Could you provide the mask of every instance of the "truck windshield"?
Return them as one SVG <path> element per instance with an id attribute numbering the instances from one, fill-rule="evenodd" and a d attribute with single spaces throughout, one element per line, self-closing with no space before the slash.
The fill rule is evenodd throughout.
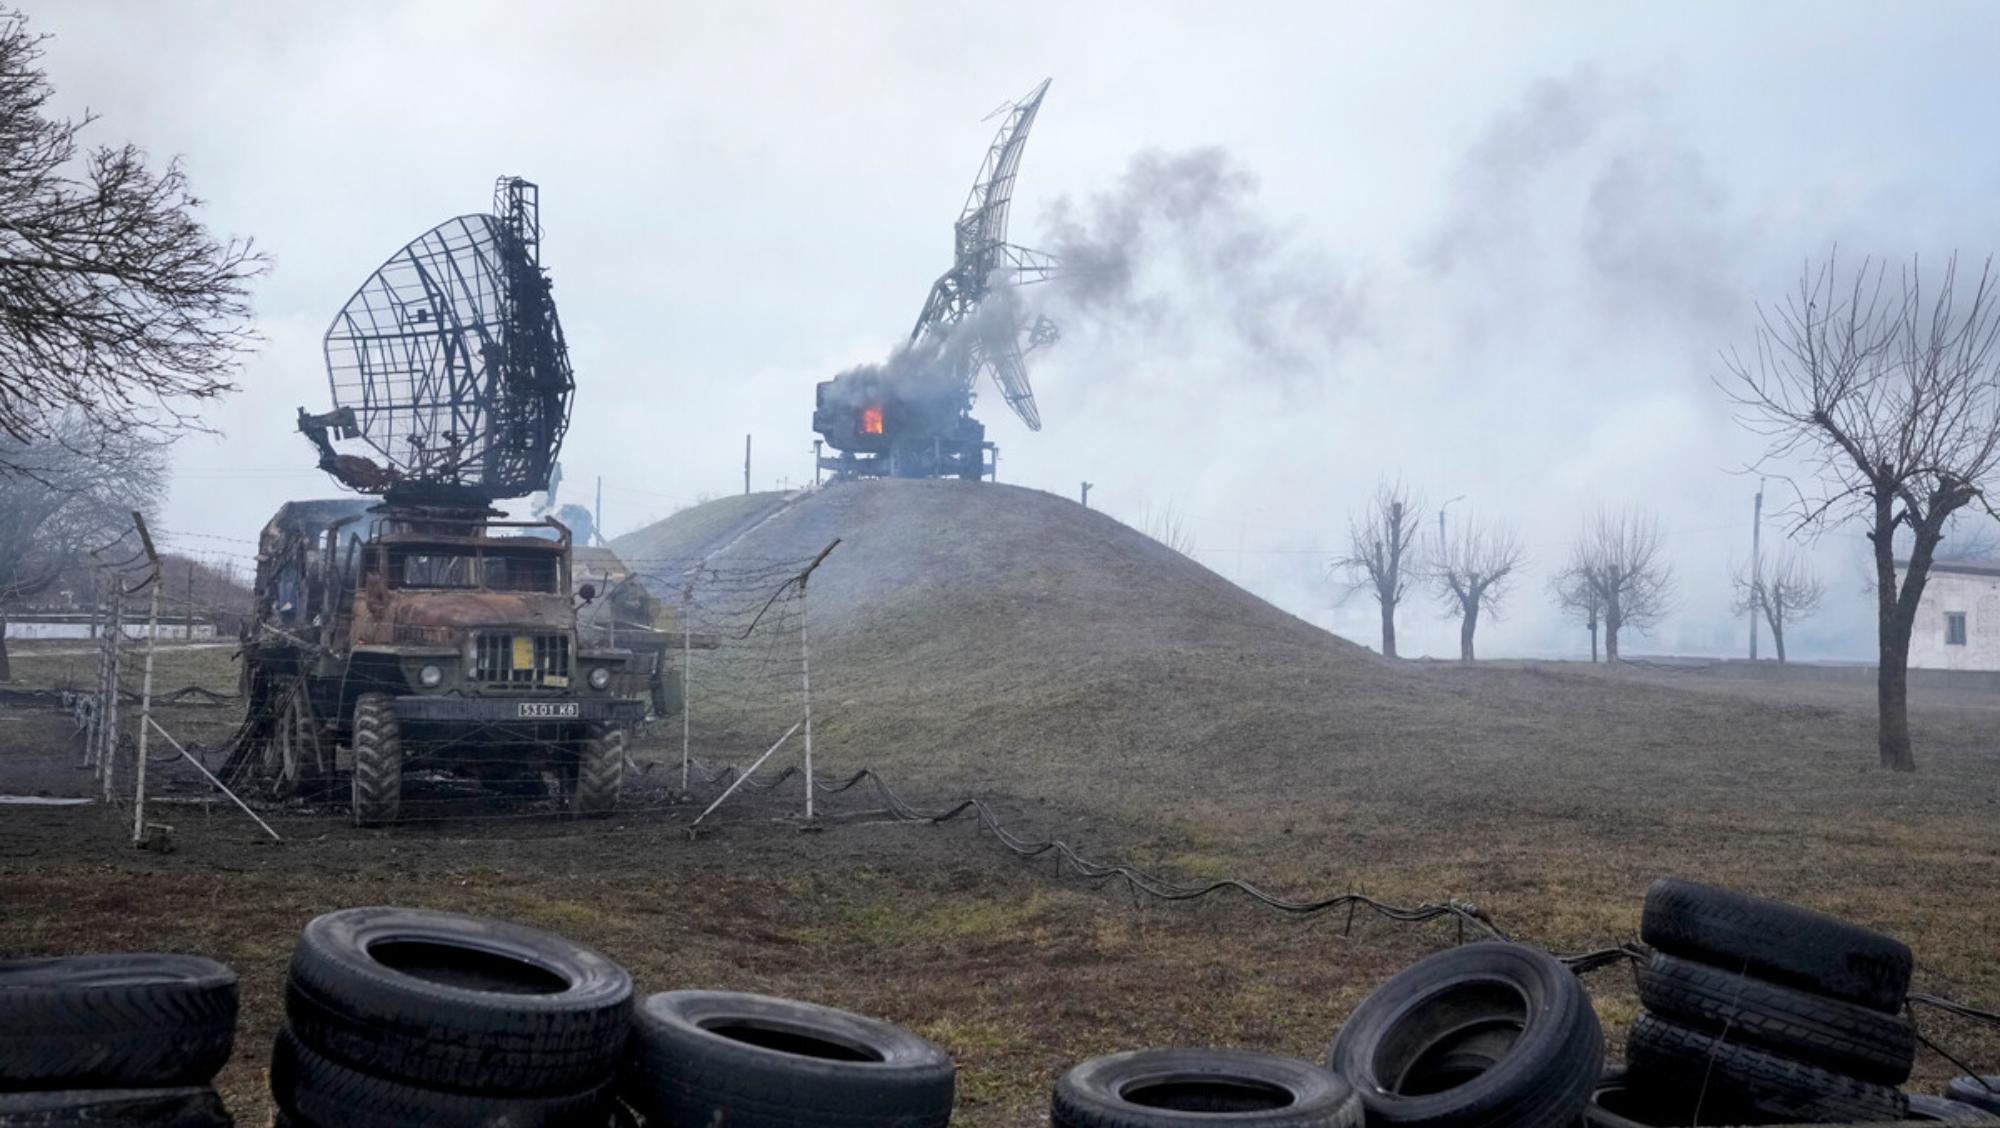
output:
<path id="1" fill-rule="evenodd" d="M 553 593 L 558 591 L 559 571 L 555 554 L 515 552 L 477 554 L 398 550 L 391 553 L 389 577 L 392 586 L 403 588 L 468 589 Z"/>

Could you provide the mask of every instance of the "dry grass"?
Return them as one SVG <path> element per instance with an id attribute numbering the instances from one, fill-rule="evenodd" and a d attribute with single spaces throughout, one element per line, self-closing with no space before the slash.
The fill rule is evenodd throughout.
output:
<path id="1" fill-rule="evenodd" d="M 1914 713 L 1921 773 L 1876 772 L 1866 688 L 1745 683 L 1545 664 L 1391 665 L 1280 614 L 1121 525 L 1044 494 L 952 483 L 885 483 L 827 491 L 744 538 L 745 555 L 780 559 L 847 538 L 814 581 L 815 684 L 825 686 L 814 751 L 827 773 L 872 765 L 925 805 L 972 793 L 995 799 L 1012 826 L 1185 877 L 1243 874 L 1278 892 L 1319 894 L 1353 887 L 1392 901 L 1471 899 L 1517 936 L 1567 951 L 1632 937 L 1646 883 L 1664 874 L 1718 881 L 1811 904 L 1901 934 L 1919 953 L 1919 986 L 1990 1006 L 2000 1003 L 2000 776 L 1993 700 L 1920 693 Z M 238 965 L 247 987 L 243 1046 L 223 1081 L 246 1124 L 262 1115 L 262 1070 L 290 938 L 315 911 L 390 900 L 514 916 L 595 943 L 632 967 L 644 989 L 705 985 L 793 993 L 902 1020 L 942 1041 L 961 1063 L 961 1124 L 1034 1124 L 1055 1074 L 1082 1056 L 1146 1044 L 1217 1042 L 1315 1056 L 1353 1003 L 1393 970 L 1454 937 L 1449 924 L 1407 929 L 1367 918 L 1289 921 L 1236 900 L 1166 907 L 1052 878 L 1048 862 L 1021 863 L 972 830 L 843 822 L 807 836 L 776 820 L 792 800 L 744 804 L 722 831 L 688 841 L 673 815 L 573 837 L 561 826 L 415 828 L 376 835 L 318 822 L 271 848 L 226 816 L 187 825 L 178 855 L 136 854 L 94 813 L 44 811 L 0 817 L 0 904 L 0 951 L 69 951 L 137 944 L 209 951 Z M 1590 981 L 1613 1041 L 1637 1009 L 1629 977 L 1610 969 Z M 1927 1023 L 1988 1069 L 2000 1061 L 1993 1032 Z M 1 774 L 24 753 L 25 718 L 0 726 Z M 180 655 L 191 675 L 227 681 L 212 651 Z M 1952 1068 L 1927 1052 L 1918 1078 L 1934 1083 Z M 51 679 L 49 659 L 23 659 L 23 677 Z M 854 792 L 829 803 L 837 815 L 869 804 Z"/>

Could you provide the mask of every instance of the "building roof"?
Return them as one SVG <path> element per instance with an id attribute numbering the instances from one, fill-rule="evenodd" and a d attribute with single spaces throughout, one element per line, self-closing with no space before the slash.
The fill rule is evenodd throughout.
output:
<path id="1" fill-rule="evenodd" d="M 1992 559 L 1937 559 L 1932 562 L 1931 569 L 1932 574 L 1956 574 L 1991 577 L 2000 577 L 2000 560 Z M 1900 559 L 1895 563 L 1899 571 L 1906 570 L 1909 563 L 1907 559 Z"/>

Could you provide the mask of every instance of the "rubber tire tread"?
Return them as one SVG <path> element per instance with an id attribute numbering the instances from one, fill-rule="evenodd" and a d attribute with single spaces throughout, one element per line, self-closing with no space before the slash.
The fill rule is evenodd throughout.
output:
<path id="1" fill-rule="evenodd" d="M 0 1089 L 143 1089 L 206 1085 L 231 1056 L 238 1008 L 238 977 L 232 969 L 203 957 L 175 954 L 121 953 L 0 961 Z M 115 982 L 92 982 L 95 977 L 109 975 Z"/>
<path id="2" fill-rule="evenodd" d="M 1572 1128 L 1580 1119 L 1604 1066 L 1604 1039 L 1601 1024 L 1578 977 L 1548 952 L 1509 942 L 1480 942 L 1454 947 L 1425 958 L 1382 984 L 1353 1010 L 1328 1050 L 1327 1065 L 1360 1092 L 1371 1128 L 1400 1125 L 1447 1128 L 1469 1125 L 1515 1128 Z M 1508 982 L 1529 999 L 1529 1009 L 1542 1017 L 1524 1029 L 1508 1054 L 1490 1069 L 1462 1085 L 1431 1094 L 1407 1096 L 1394 1093 L 1375 1075 L 1379 1050 L 1401 1024 L 1417 1020 L 1431 1002 L 1459 986 L 1498 981 Z"/>
<path id="3" fill-rule="evenodd" d="M 1911 1073 L 1916 1053 L 1916 1031 L 1907 1019 L 1848 1002 L 1798 990 L 1695 961 L 1656 952 L 1638 971 L 1639 998 L 1645 1007 L 1661 1017 L 1710 1034 L 1723 1035 L 1810 1064 L 1879 1084 L 1900 1085 Z"/>
<path id="4" fill-rule="evenodd" d="M 638 1007 L 622 1097 L 651 1124 L 675 1126 L 725 1124 L 732 1128 L 942 1128 L 950 1122 L 955 1096 L 955 1066 L 944 1050 L 908 1030 L 866 1017 L 798 1001 L 730 992 L 680 991 L 651 995 Z M 878 1062 L 843 1062 L 796 1055 L 746 1044 L 703 1029 L 718 1013 L 784 1029 L 834 1032 L 833 1040 L 864 1043 L 884 1059 Z"/>
<path id="5" fill-rule="evenodd" d="M 627 739 L 625 731 L 618 726 L 593 724 L 589 728 L 578 750 L 576 784 L 571 803 L 571 815 L 581 818 L 607 817 L 616 808 L 622 788 Z"/>
<path id="6" fill-rule="evenodd" d="M 353 769 L 351 788 L 353 820 L 357 826 L 372 827 L 394 824 L 399 819 L 402 784 L 402 757 L 400 725 L 395 715 L 393 698 L 384 693 L 364 693 L 357 698 L 354 707 L 352 731 Z"/>
<path id="7" fill-rule="evenodd" d="M 630 1030 L 631 988 L 629 974 L 600 953 L 563 938 L 512 923 L 427 910 L 363 907 L 328 913 L 307 924 L 293 952 L 285 1008 L 292 1033 L 319 1054 L 386 1079 L 496 1095 L 530 1096 L 582 1091 L 616 1075 Z M 560 994 L 519 996 L 440 985 L 384 967 L 365 954 L 371 935 L 433 940 L 491 952 L 511 948 L 568 969 L 568 979 L 585 985 Z"/>
<path id="8" fill-rule="evenodd" d="M 510 1128 L 573 1128 L 577 1125 L 608 1123 L 613 1086 L 609 1079 L 579 1093 L 533 1097 L 455 1091 L 378 1077 L 333 1061 L 303 1044 L 290 1029 L 283 1029 L 274 1044 L 270 1079 L 272 1096 L 286 1116 L 302 1125 L 330 1125 L 339 1128 L 482 1128 L 498 1124 Z"/>
<path id="9" fill-rule="evenodd" d="M 1656 881 L 1647 892 L 1640 933 L 1644 942 L 1667 953 L 1750 974 L 1773 982 L 1890 1013 L 1902 1010 L 1914 963 L 1911 949 L 1891 936 L 1813 910 L 1728 889 L 1668 878 Z"/>
<path id="10" fill-rule="evenodd" d="M 0 1093 L 0 1128 L 211 1128 L 233 1128 L 234 1122 L 213 1087 L 201 1086 L 45 1091 Z"/>
<path id="11" fill-rule="evenodd" d="M 1221 1122 L 1237 1128 L 1362 1128 L 1365 1113 L 1361 1099 L 1345 1079 L 1314 1063 L 1241 1050 L 1162 1049 L 1110 1054 L 1078 1064 L 1059 1078 L 1051 1098 L 1051 1128 L 1180 1128 Z M 1265 1112 L 1203 1113 L 1143 1107 L 1119 1098 L 1124 1083 L 1151 1071 L 1241 1078 L 1281 1087 L 1294 1095 L 1293 1105 Z"/>
<path id="12" fill-rule="evenodd" d="M 1643 1012 L 1631 1026 L 1627 1045 L 1628 1085 L 1664 1093 L 1700 1092 L 1703 1086 L 1732 1110 L 1741 1109 L 1777 1123 L 1873 1123 L 1901 1121 L 1908 1105 L 1901 1091 L 1802 1063 L 1758 1048 L 1716 1038 Z M 1713 1113 L 1705 1111 L 1703 1121 L 1713 1120 Z"/>
<path id="13" fill-rule="evenodd" d="M 1973 1105 L 1945 1097 L 1926 1094 L 1908 1094 L 1909 1108 L 1906 1118 L 1911 1121 L 1986 1124 L 2000 1123 L 2000 1116 Z"/>
<path id="14" fill-rule="evenodd" d="M 1969 1076 L 1955 1078 L 1947 1084 L 1944 1095 L 1948 1098 L 1989 1112 L 2000 1113 L 2000 1074 L 1982 1075 L 1984 1083 L 1980 1079 Z"/>

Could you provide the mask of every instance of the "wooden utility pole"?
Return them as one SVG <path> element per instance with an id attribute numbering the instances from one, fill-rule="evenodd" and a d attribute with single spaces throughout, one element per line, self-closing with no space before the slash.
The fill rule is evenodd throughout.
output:
<path id="1" fill-rule="evenodd" d="M 752 452 L 751 435 L 745 435 L 744 482 L 744 495 L 751 494 L 751 458 Z"/>
<path id="2" fill-rule="evenodd" d="M 1093 483 L 1084 480 L 1081 484 L 1081 504 L 1086 508 L 1090 507 L 1088 499 L 1090 491 L 1093 487 Z"/>
<path id="3" fill-rule="evenodd" d="M 605 543 L 604 528 L 602 514 L 602 476 L 598 475 L 596 481 L 595 509 L 593 516 L 593 533 L 596 543 L 601 544 Z"/>

